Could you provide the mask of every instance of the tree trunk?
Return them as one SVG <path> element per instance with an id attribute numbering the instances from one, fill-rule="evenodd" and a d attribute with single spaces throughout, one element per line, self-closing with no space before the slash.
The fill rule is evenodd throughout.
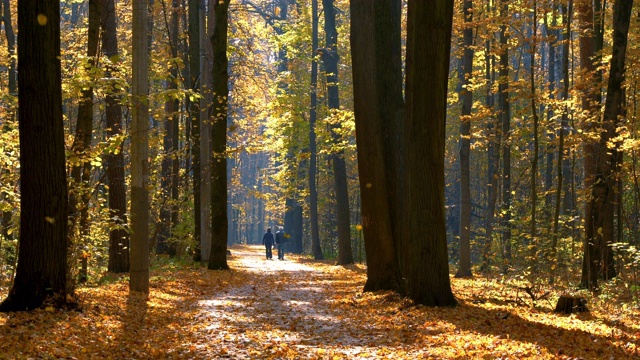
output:
<path id="1" fill-rule="evenodd" d="M 601 72 L 598 68 L 601 60 L 600 53 L 602 43 L 600 39 L 601 28 L 598 14 L 601 10 L 601 1 L 593 1 L 593 7 L 590 1 L 581 0 L 577 1 L 577 11 L 580 16 L 580 39 L 580 63 L 588 78 L 595 78 L 599 85 L 601 80 Z M 593 222 L 594 217 L 592 203 L 587 201 L 585 212 L 585 229 L 584 250 L 582 268 L 581 287 L 588 288 L 597 288 L 598 273 L 593 259 L 598 258 L 597 249 L 592 241 L 593 235 Z M 582 109 L 588 115 L 585 124 L 585 132 L 591 132 L 596 131 L 596 126 L 599 121 L 599 108 L 601 101 L 600 86 L 590 87 L 585 84 L 582 99 Z M 596 164 L 598 156 L 598 144 L 592 140 L 588 140 L 584 145 L 585 162 L 584 167 L 585 178 L 584 183 L 585 188 L 592 189 L 595 183 L 594 178 L 596 171 Z"/>
<path id="2" fill-rule="evenodd" d="M 613 43 L 612 54 L 602 128 L 596 154 L 594 173 L 590 174 L 594 180 L 591 190 L 591 197 L 587 204 L 588 214 L 586 225 L 586 238 L 581 286 L 585 288 L 593 289 L 597 288 L 597 279 L 609 280 L 616 276 L 611 245 L 615 240 L 613 215 L 615 194 L 617 183 L 617 174 L 621 154 L 619 150 L 619 140 L 615 144 L 615 148 L 610 148 L 609 143 L 618 135 L 617 130 L 619 123 L 618 116 L 623 114 L 624 93 L 623 89 L 627 40 L 633 0 L 616 0 L 614 4 L 613 25 Z"/>
<path id="3" fill-rule="evenodd" d="M 161 185 L 163 197 L 163 205 L 160 210 L 160 228 L 157 233 L 156 254 L 166 254 L 175 255 L 175 246 L 169 243 L 173 227 L 176 225 L 172 220 L 172 214 L 176 206 L 177 199 L 173 199 L 173 182 L 177 180 L 177 174 L 173 174 L 173 164 L 178 161 L 178 142 L 173 140 L 177 135 L 179 119 L 177 113 L 179 106 L 179 99 L 171 98 L 166 101 L 164 107 L 165 113 L 163 147 L 165 156 L 162 162 L 161 169 Z M 177 13 L 179 4 L 178 0 L 173 0 L 171 12 L 170 23 L 167 30 L 169 34 L 169 44 L 171 48 L 171 55 L 173 59 L 177 59 L 178 54 L 177 50 L 178 44 L 178 15 Z M 165 88 L 168 90 L 176 90 L 178 87 L 178 64 L 174 62 L 171 66 L 169 79 L 165 81 Z"/>
<path id="4" fill-rule="evenodd" d="M 67 288 L 67 238 L 68 196 L 66 173 L 62 103 L 60 51 L 60 5 L 58 0 L 42 1 L 18 1 L 18 65 L 19 69 L 18 80 L 21 202 L 20 215 L 20 237 L 16 277 L 7 298 L 0 304 L 0 311 L 18 311 L 35 309 L 50 300 L 56 305 L 63 305 L 71 294 Z"/>
<path id="5" fill-rule="evenodd" d="M 487 154 L 487 184 L 488 188 L 487 197 L 487 208 L 485 214 L 485 236 L 483 254 L 483 262 L 481 266 L 482 271 L 488 270 L 490 265 L 491 255 L 491 250 L 493 243 L 493 232 L 496 204 L 499 190 L 498 187 L 498 170 L 500 161 L 501 133 L 499 130 L 501 118 L 497 117 L 493 120 L 495 124 L 489 122 L 488 126 L 489 138 L 489 142 Z M 487 82 L 487 93 L 485 97 L 485 104 L 488 109 L 494 111 L 495 96 L 492 89 L 495 81 L 495 57 L 492 53 L 491 45 L 493 40 L 487 39 L 485 43 L 485 78 Z M 486 11 L 488 15 L 495 13 L 495 8 L 489 0 Z"/>
<path id="6" fill-rule="evenodd" d="M 473 60 L 474 52 L 472 47 L 473 43 L 473 29 L 471 25 L 473 18 L 473 2 L 470 0 L 465 0 L 462 5 L 465 24 L 463 31 L 463 44 L 464 50 L 463 55 L 460 60 L 462 63 L 462 71 L 459 75 L 459 95 L 461 106 L 460 129 L 460 144 L 459 157 L 460 179 L 460 253 L 459 268 L 455 276 L 458 277 L 467 277 L 472 276 L 471 265 L 471 249 L 470 245 L 471 223 L 471 200 L 470 177 L 470 147 L 471 111 L 473 100 L 473 92 L 469 89 L 473 72 Z"/>
<path id="7" fill-rule="evenodd" d="M 532 33 L 530 41 L 530 55 L 529 74 L 530 96 L 530 102 L 532 114 L 533 126 L 533 152 L 531 170 L 531 191 L 530 200 L 531 204 L 530 233 L 530 263 L 533 270 L 532 274 L 537 273 L 538 261 L 537 217 L 537 182 L 539 154 L 539 118 L 537 112 L 536 92 L 535 73 L 535 56 L 537 49 L 537 23 L 538 19 L 537 12 L 537 1 L 533 0 L 532 17 Z"/>
<path id="8" fill-rule="evenodd" d="M 343 265 L 353 263 L 350 234 L 350 222 L 349 201 L 344 150 L 336 150 L 331 156 L 333 165 L 335 185 L 337 210 L 338 244 L 338 254 L 337 265 Z M 338 67 L 339 57 L 337 50 L 337 34 L 335 15 L 334 0 L 323 0 L 324 17 L 325 23 L 326 45 L 322 57 L 326 73 L 328 104 L 330 110 L 338 110 L 340 106 L 338 83 L 339 79 Z M 331 130 L 332 136 L 334 143 L 338 143 L 340 136 L 336 131 L 338 129 L 334 126 Z"/>
<path id="9" fill-rule="evenodd" d="M 200 248 L 202 215 L 201 212 L 201 181 L 202 175 L 201 171 L 200 146 L 200 117 L 199 100 L 194 97 L 189 97 L 189 117 L 191 124 L 191 151 L 193 187 L 194 215 L 194 237 L 195 247 L 193 255 L 195 261 L 200 261 L 201 257 Z M 200 17 L 199 6 L 200 0 L 189 0 L 188 15 L 189 19 L 188 24 L 189 52 L 189 80 L 188 84 L 190 89 L 194 94 L 200 94 Z"/>
<path id="10" fill-rule="evenodd" d="M 511 171 L 510 152 L 511 148 L 510 143 L 510 125 L 511 115 L 509 93 L 509 59 L 507 27 L 508 27 L 508 6 L 509 2 L 506 0 L 500 0 L 500 15 L 502 19 L 499 37 L 500 42 L 499 83 L 498 89 L 499 95 L 499 104 L 502 127 L 502 157 L 503 161 L 502 182 L 502 209 L 503 215 L 501 220 L 501 224 L 503 228 L 502 237 L 503 264 L 507 264 L 511 258 L 511 231 L 510 224 L 511 214 L 510 210 L 511 204 Z"/>
<path id="11" fill-rule="evenodd" d="M 317 56 L 312 57 L 311 72 L 311 80 L 309 130 L 309 148 L 310 154 L 308 182 L 309 180 L 309 209 L 312 249 L 320 248 L 318 217 L 318 195 L 316 179 L 317 169 L 317 150 L 315 126 L 317 118 L 317 92 L 318 70 L 318 65 Z M 312 0 L 312 47 L 311 51 L 315 53 L 318 46 L 318 0 Z"/>
<path id="12" fill-rule="evenodd" d="M 453 306 L 457 303 L 451 291 L 449 275 L 445 222 L 444 179 L 444 165 L 447 92 L 453 10 L 453 1 L 438 0 L 430 3 L 420 1 L 408 2 L 407 39 L 406 100 L 406 157 L 407 204 L 404 208 L 407 221 L 407 244 L 403 274 L 407 282 L 407 296 L 416 303 L 431 306 Z"/>
<path id="13" fill-rule="evenodd" d="M 128 272 L 130 268 L 129 234 L 124 228 L 127 224 L 127 204 L 125 178 L 122 133 L 122 114 L 118 92 L 113 84 L 113 88 L 109 89 L 105 98 L 105 108 L 107 135 L 111 140 L 118 142 L 119 151 L 110 153 L 106 156 L 108 184 L 109 188 L 108 199 L 111 216 L 113 223 L 109 235 L 109 256 L 108 271 L 118 273 Z M 104 76 L 110 79 L 112 63 L 119 63 L 115 1 L 102 0 L 103 8 L 101 12 L 103 32 L 102 37 L 104 54 L 110 59 Z"/>
<path id="14" fill-rule="evenodd" d="M 206 177 L 209 176 L 211 168 L 210 159 L 210 141 L 211 123 L 208 117 L 208 106 L 212 103 L 213 99 L 211 89 L 213 84 L 211 80 L 212 54 L 211 44 L 208 38 L 213 34 L 214 18 L 213 4 L 207 4 L 208 0 L 201 0 L 200 8 L 201 12 L 200 17 L 201 26 L 200 37 L 200 48 L 202 54 L 200 68 L 202 97 L 200 102 L 201 136 L 200 148 L 201 166 L 201 216 L 201 226 L 200 243 L 201 263 L 208 263 L 211 246 L 210 204 L 211 194 L 211 184 Z"/>
<path id="15" fill-rule="evenodd" d="M 387 194 L 392 188 L 387 178 L 395 175 L 387 173 L 393 170 L 386 164 L 385 137 L 393 135 L 384 131 L 389 119 L 385 117 L 388 111 L 395 110 L 386 106 L 396 105 L 393 90 L 402 87 L 402 78 L 399 69 L 389 67 L 385 68 L 384 64 L 393 64 L 396 56 L 399 64 L 400 54 L 392 44 L 400 41 L 400 33 L 394 25 L 392 8 L 399 7 L 399 1 L 395 1 L 391 4 L 366 0 L 352 0 L 350 4 L 351 14 L 351 45 L 353 68 L 354 105 L 358 154 L 358 168 L 361 192 L 362 214 L 362 223 L 367 263 L 367 279 L 364 291 L 391 290 L 402 290 L 403 285 L 397 261 L 395 244 L 400 238 L 394 238 L 392 211 Z M 395 149 L 401 148 L 402 142 L 395 142 Z M 400 107 L 403 99 L 400 95 Z M 373 77 L 377 73 L 381 77 Z"/>
<path id="16" fill-rule="evenodd" d="M 208 268 L 214 270 L 221 270 L 229 268 L 226 260 L 228 231 L 227 196 L 227 155 L 226 150 L 228 106 L 228 84 L 229 80 L 228 71 L 227 45 L 228 11 L 230 0 L 220 0 L 214 3 L 215 19 L 214 31 L 211 40 L 214 60 L 212 70 L 213 92 L 212 115 L 211 138 L 212 144 L 211 177 L 211 251 L 209 259 Z"/>
<path id="17" fill-rule="evenodd" d="M 551 260 L 552 264 L 551 269 L 552 272 L 551 279 L 553 283 L 554 275 L 558 262 L 557 255 L 557 249 L 558 237 L 560 236 L 559 219 L 562 207 L 561 199 L 563 190 L 565 190 L 564 170 L 566 166 L 565 163 L 564 150 L 565 130 L 568 126 L 568 119 L 569 109 L 566 105 L 562 115 L 561 126 L 559 133 L 558 156 L 556 168 L 557 174 L 557 185 L 555 197 L 555 207 L 553 221 L 553 228 L 551 254 Z M 563 89 L 562 100 L 566 103 L 569 98 L 569 42 L 565 41 L 563 47 L 562 65 L 563 71 Z M 562 4 L 563 19 L 563 23 L 568 38 L 571 33 L 571 22 L 573 6 L 573 1 L 570 0 L 568 7 Z"/>
<path id="18" fill-rule="evenodd" d="M 149 173 L 148 154 L 149 150 L 148 93 L 148 70 L 149 60 L 147 35 L 147 27 L 148 9 L 146 0 L 134 0 L 132 16 L 132 44 L 133 48 L 132 59 L 132 102 L 131 151 L 131 251 L 130 291 L 137 292 L 149 293 Z"/>
<path id="19" fill-rule="evenodd" d="M 71 150 L 77 162 L 72 165 L 71 176 L 74 189 L 70 190 L 69 203 L 70 218 L 69 223 L 70 250 L 74 253 L 79 243 L 88 233 L 89 229 L 87 216 L 88 216 L 87 208 L 91 197 L 91 193 L 88 183 L 90 179 L 91 171 L 90 161 L 86 156 L 86 151 L 90 148 L 93 132 L 93 86 L 82 89 L 79 105 L 76 126 L 76 131 Z M 87 63 L 84 70 L 92 83 L 94 77 L 90 75 L 95 63 L 99 39 L 100 23 L 101 0 L 89 0 L 88 38 L 87 43 Z M 82 223 L 77 237 L 75 231 L 77 223 Z M 80 273 L 80 278 L 86 280 L 87 274 Z M 86 255 L 81 258 L 86 261 Z"/>

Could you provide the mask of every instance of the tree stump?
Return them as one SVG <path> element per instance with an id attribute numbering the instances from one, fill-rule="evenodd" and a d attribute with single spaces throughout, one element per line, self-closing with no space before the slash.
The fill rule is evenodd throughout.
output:
<path id="1" fill-rule="evenodd" d="M 562 313 L 567 314 L 583 312 L 586 312 L 590 311 L 586 308 L 587 300 L 583 297 L 578 296 L 562 295 L 558 300 L 554 313 Z"/>

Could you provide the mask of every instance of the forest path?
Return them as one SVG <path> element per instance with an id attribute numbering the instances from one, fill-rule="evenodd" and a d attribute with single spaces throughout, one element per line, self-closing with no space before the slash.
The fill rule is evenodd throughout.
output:
<path id="1" fill-rule="evenodd" d="M 207 330 L 212 342 L 220 345 L 211 348 L 224 350 L 215 356 L 226 356 L 230 358 L 286 358 L 295 354 L 295 358 L 324 358 L 330 355 L 352 358 L 368 358 L 371 349 L 369 345 L 379 344 L 385 335 L 385 331 L 373 329 L 353 312 L 345 312 L 344 304 L 337 304 L 341 299 L 358 294 L 364 283 L 364 268 L 355 266 L 343 267 L 331 265 L 327 262 L 314 262 L 314 266 L 306 265 L 312 260 L 287 253 L 284 260 L 266 260 L 263 246 L 236 246 L 231 248 L 232 255 L 229 260 L 233 273 L 228 284 L 220 294 L 215 294 L 208 300 L 200 301 L 202 321 L 208 323 Z"/>

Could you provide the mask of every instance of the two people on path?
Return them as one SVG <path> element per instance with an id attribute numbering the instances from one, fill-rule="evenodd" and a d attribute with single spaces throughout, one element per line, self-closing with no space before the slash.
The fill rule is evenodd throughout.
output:
<path id="1" fill-rule="evenodd" d="M 271 228 L 268 228 L 266 233 L 263 236 L 262 242 L 266 249 L 266 259 L 272 259 L 272 248 L 274 245 L 274 235 L 271 231 Z"/>
<path id="2" fill-rule="evenodd" d="M 278 253 L 278 260 L 284 260 L 285 248 L 285 244 L 287 241 L 284 231 L 280 228 L 274 235 L 269 227 L 264 235 L 263 234 L 262 242 L 265 247 L 266 253 L 266 259 L 272 259 L 272 248 L 277 245 Z"/>

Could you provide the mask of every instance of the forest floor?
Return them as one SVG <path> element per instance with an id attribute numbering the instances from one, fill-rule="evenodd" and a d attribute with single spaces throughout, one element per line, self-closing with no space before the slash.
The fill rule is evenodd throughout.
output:
<path id="1" fill-rule="evenodd" d="M 588 313 L 565 315 L 553 314 L 552 298 L 538 301 L 535 307 L 529 306 L 533 298 L 514 286 L 486 278 L 452 279 L 453 290 L 461 305 L 454 308 L 430 308 L 416 306 L 390 292 L 362 293 L 366 275 L 363 265 L 335 266 L 329 261 L 316 261 L 289 254 L 284 261 L 264 259 L 263 247 L 235 245 L 228 260 L 232 271 L 209 271 L 204 267 L 165 264 L 154 268 L 151 275 L 151 292 L 148 299 L 140 295 L 129 296 L 127 277 L 118 277 L 101 286 L 81 288 L 77 291 L 81 304 L 81 310 L 65 311 L 48 308 L 27 312 L 0 314 L 0 359 L 273 359 L 551 359 L 640 359 L 640 310 L 618 303 L 608 307 L 599 305 Z M 7 288 L 0 288 L 0 295 L 6 296 Z"/>

